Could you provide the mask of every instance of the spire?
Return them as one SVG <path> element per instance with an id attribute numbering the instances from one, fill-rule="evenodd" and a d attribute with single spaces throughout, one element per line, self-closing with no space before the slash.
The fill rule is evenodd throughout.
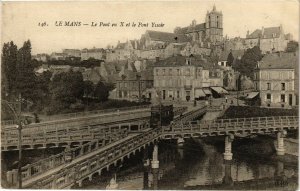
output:
<path id="1" fill-rule="evenodd" d="M 214 11 L 216 11 L 216 7 L 214 3 L 213 10 Z"/>

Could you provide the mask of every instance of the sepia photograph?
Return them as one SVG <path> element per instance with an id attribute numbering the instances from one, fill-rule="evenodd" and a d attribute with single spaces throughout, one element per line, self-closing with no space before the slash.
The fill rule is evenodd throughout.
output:
<path id="1" fill-rule="evenodd" d="M 299 0 L 259 0 L 129 1 L 5 1 L 1 3 L 1 189 L 59 190 L 64 189 L 89 190 L 277 190 L 290 191 L 298 190 L 299 132 L 299 8 Z"/>

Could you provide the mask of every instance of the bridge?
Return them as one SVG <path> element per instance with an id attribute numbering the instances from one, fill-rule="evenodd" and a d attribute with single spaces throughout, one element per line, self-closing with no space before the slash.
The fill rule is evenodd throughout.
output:
<path id="1" fill-rule="evenodd" d="M 68 119 L 34 124 L 31 124 L 22 129 L 22 149 L 32 149 L 52 147 L 71 146 L 80 144 L 94 140 L 111 142 L 119 139 L 124 130 L 128 130 L 128 132 L 141 131 L 148 127 L 148 122 L 150 115 L 150 108 L 141 108 L 139 107 L 131 111 L 125 110 L 119 113 L 110 113 L 98 116 L 87 116 L 83 118 Z M 1 132 L 1 151 L 18 150 L 18 133 L 17 129 L 11 126 L 9 127 L 4 127 Z M 175 115 L 181 114 L 188 109 L 185 107 L 174 108 Z"/>
<path id="2" fill-rule="evenodd" d="M 65 162 L 66 151 L 52 158 L 22 167 L 23 186 L 27 188 L 55 189 L 70 188 L 76 184 L 82 185 L 82 181 L 86 179 L 92 180 L 93 176 L 97 174 L 101 175 L 101 173 L 104 169 L 108 170 L 112 167 L 120 163 L 126 158 L 130 158 L 131 154 L 146 149 L 151 144 L 161 139 L 172 139 L 196 137 L 215 136 L 225 136 L 225 147 L 224 160 L 232 160 L 231 143 L 235 136 L 247 134 L 270 133 L 277 133 L 278 143 L 277 154 L 282 155 L 284 151 L 283 139 L 285 131 L 291 129 L 298 129 L 298 116 L 292 116 L 264 117 L 249 118 L 227 119 L 208 121 L 203 122 L 197 121 L 192 121 L 198 116 L 206 112 L 206 106 L 187 112 L 182 116 L 175 117 L 173 125 L 152 129 L 144 129 L 144 131 L 137 133 L 132 133 L 120 140 L 109 144 L 105 144 L 100 146 L 99 142 L 90 142 L 75 148 L 71 149 L 72 157 L 72 162 Z M 10 171 L 9 182 L 13 182 L 16 172 Z M 152 168 L 158 167 L 156 160 L 151 160 L 155 163 Z"/>
<path id="3" fill-rule="evenodd" d="M 72 153 L 72 163 L 67 165 L 71 167 L 73 163 L 77 165 L 81 163 L 79 161 L 83 162 L 83 166 L 88 157 L 96 157 L 97 154 L 102 156 L 106 156 L 111 155 L 111 158 L 105 158 L 105 164 L 109 165 L 116 160 L 115 157 L 119 155 L 115 154 L 108 154 L 108 152 L 117 151 L 120 155 L 124 155 L 124 152 L 127 152 L 128 157 L 138 149 L 140 150 L 143 145 L 140 145 L 145 142 L 144 146 L 153 142 L 160 133 L 159 129 L 151 130 L 149 132 L 148 123 L 144 129 L 139 129 L 138 133 L 134 133 L 132 130 L 127 137 L 128 131 L 124 134 L 124 138 L 114 142 L 102 142 L 102 144 L 97 140 L 92 141 L 71 149 L 68 153 Z M 32 187 L 30 185 L 36 185 L 35 179 L 39 181 L 46 176 L 46 179 L 48 179 L 47 175 L 51 174 L 54 172 L 60 172 L 64 170 L 66 166 L 65 157 L 68 152 L 64 152 L 59 154 L 24 167 L 22 167 L 23 182 L 24 186 Z M 186 112 L 180 117 L 180 120 L 194 119 L 200 115 L 203 115 L 206 111 L 206 107 L 199 108 L 194 109 L 191 111 Z M 8 172 L 8 182 L 14 182 L 16 177 L 16 170 Z M 176 109 L 176 115 L 184 111 L 187 108 Z M 137 149 L 135 143 L 140 143 Z M 120 160 L 122 160 L 127 156 L 122 156 Z M 97 170 L 102 167 L 96 166 Z M 103 165 L 103 160 L 102 162 L 102 158 L 100 164 Z M 87 159 L 92 161 L 92 158 Z M 177 115 L 175 119 L 179 118 Z M 103 170 L 104 167 L 109 168 L 104 165 Z M 110 151 L 105 150 L 109 149 Z"/>

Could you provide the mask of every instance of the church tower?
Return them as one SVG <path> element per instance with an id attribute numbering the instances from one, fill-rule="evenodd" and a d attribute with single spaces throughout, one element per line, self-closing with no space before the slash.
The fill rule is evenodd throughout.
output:
<path id="1" fill-rule="evenodd" d="M 211 12 L 207 12 L 206 17 L 206 21 L 205 25 L 206 29 L 206 37 L 213 43 L 222 41 L 223 37 L 223 15 L 221 11 L 219 13 L 216 9 L 216 7 L 214 4 L 213 9 Z"/>

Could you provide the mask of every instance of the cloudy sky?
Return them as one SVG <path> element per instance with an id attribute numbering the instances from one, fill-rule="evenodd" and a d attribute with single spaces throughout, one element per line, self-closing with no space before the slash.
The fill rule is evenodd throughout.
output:
<path id="1" fill-rule="evenodd" d="M 122 42 L 128 39 L 139 39 L 146 30 L 154 30 L 170 32 L 177 26 L 184 27 L 190 24 L 194 18 L 198 23 L 204 23 L 207 10 L 212 10 L 214 3 L 218 11 L 222 11 L 223 15 L 223 20 L 224 36 L 234 37 L 236 36 L 245 37 L 247 30 L 252 31 L 258 28 L 276 26 L 282 25 L 285 33 L 291 33 L 297 41 L 299 37 L 299 2 L 296 0 L 258 0 L 220 0 L 208 1 L 200 0 L 198 1 L 167 1 L 161 2 L 157 1 L 145 2 L 101 2 L 97 1 L 83 2 L 82 1 L 72 2 L 4 2 L 2 6 L 2 43 L 10 41 L 14 41 L 19 47 L 27 39 L 32 40 L 32 53 L 50 53 L 54 51 L 58 52 L 65 48 L 79 48 L 105 47 L 109 44 L 114 46 L 119 40 Z M 68 26 L 55 26 L 55 21 L 68 21 L 81 22 L 81 26 L 74 27 Z M 120 27 L 120 22 L 139 23 L 137 22 L 149 23 L 148 27 Z M 110 27 L 91 27 L 91 22 L 100 23 L 98 22 L 110 23 Z M 150 25 L 152 22 L 159 23 L 163 23 L 164 27 L 155 28 Z M 41 27 L 37 25 L 46 22 L 48 26 Z M 111 27 L 111 23 L 117 23 L 118 27 Z"/>

